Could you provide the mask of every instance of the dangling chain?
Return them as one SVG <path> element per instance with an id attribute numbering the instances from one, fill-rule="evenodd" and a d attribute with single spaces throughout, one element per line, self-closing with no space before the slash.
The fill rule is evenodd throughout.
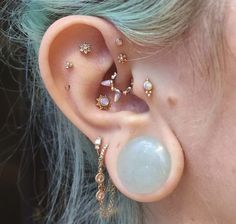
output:
<path id="1" fill-rule="evenodd" d="M 109 179 L 107 189 L 105 186 L 105 176 L 104 174 L 105 166 L 104 162 L 105 154 L 108 148 L 108 144 L 101 148 L 102 141 L 101 137 L 100 137 L 96 139 L 95 144 L 95 148 L 97 151 L 99 157 L 98 158 L 98 172 L 96 176 L 95 175 L 95 179 L 98 185 L 98 190 L 96 194 L 96 198 L 99 203 L 100 207 L 100 214 L 102 218 L 107 218 L 109 217 L 115 212 L 114 207 L 114 201 L 116 190 L 115 186 L 114 185 L 111 180 L 112 179 Z M 107 206 L 106 208 L 104 204 L 106 193 L 109 192 L 110 192 L 110 198 Z"/>

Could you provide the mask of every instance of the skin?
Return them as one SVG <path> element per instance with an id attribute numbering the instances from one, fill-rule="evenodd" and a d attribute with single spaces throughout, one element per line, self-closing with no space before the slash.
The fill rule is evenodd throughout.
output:
<path id="1" fill-rule="evenodd" d="M 236 49 L 236 31 L 231 28 L 236 26 L 236 1 L 232 0 L 227 8 L 227 17 L 225 23 L 225 37 L 229 47 L 221 54 L 225 56 L 227 66 L 222 78 L 222 95 L 216 96 L 214 87 L 212 88 L 213 80 L 193 70 L 193 65 L 189 60 L 189 56 L 184 45 L 180 44 L 175 48 L 170 50 L 158 51 L 148 56 L 147 52 L 153 52 L 158 49 L 142 48 L 129 42 L 113 25 L 106 21 L 95 17 L 72 16 L 61 19 L 51 26 L 44 36 L 39 53 L 39 64 L 42 77 L 48 91 L 62 112 L 92 141 L 102 133 L 105 143 L 109 144 L 110 148 L 106 156 L 106 163 L 109 174 L 120 191 L 132 199 L 144 201 L 145 217 L 145 223 L 150 224 L 189 224 L 193 223 L 200 224 L 221 223 L 234 224 L 236 217 L 235 209 L 236 205 L 236 165 L 235 161 L 236 155 L 234 148 L 236 141 L 236 90 L 236 65 L 235 61 Z M 146 134 L 160 139 L 168 146 L 173 160 L 176 164 L 171 180 L 162 190 L 147 198 L 133 195 L 126 191 L 119 182 L 115 164 L 119 152 L 130 138 Z M 132 76 L 134 80 L 133 94 L 122 98 L 120 102 L 112 105 L 110 111 L 102 111 L 97 108 L 95 99 L 102 93 L 110 95 L 109 89 L 100 87 L 100 82 L 108 78 L 112 74 L 111 67 L 115 64 L 119 75 L 115 86 L 124 89 L 129 85 Z M 148 77 L 154 85 L 153 95 L 149 99 L 145 94 L 142 87 L 144 80 Z M 86 56 L 80 53 L 77 45 L 85 41 L 91 43 L 93 48 L 92 53 Z M 117 55 L 121 52 L 127 53 L 129 61 L 124 65 L 117 63 Z M 74 62 L 74 67 L 70 70 L 65 69 L 64 65 L 67 60 Z M 124 45 L 120 47 L 115 45 L 116 37 L 122 37 Z M 65 90 L 65 85 L 69 83 L 71 87 L 69 91 Z M 183 151 L 185 157 L 183 161 Z M 185 163 L 183 175 L 182 171 Z"/>

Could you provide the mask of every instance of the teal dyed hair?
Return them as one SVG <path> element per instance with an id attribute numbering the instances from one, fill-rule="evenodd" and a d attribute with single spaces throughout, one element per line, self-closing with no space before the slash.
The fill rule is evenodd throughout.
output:
<path id="1" fill-rule="evenodd" d="M 24 63 L 28 82 L 28 92 L 31 102 L 31 113 L 29 125 L 36 129 L 42 146 L 47 156 L 47 167 L 49 181 L 47 206 L 43 211 L 44 216 L 42 222 L 48 224 L 54 223 L 63 224 L 143 224 L 143 212 L 142 205 L 130 200 L 118 193 L 115 202 L 117 214 L 108 220 L 99 219 L 98 211 L 98 205 L 95 198 L 96 186 L 94 179 L 97 168 L 97 160 L 95 151 L 91 143 L 64 117 L 51 100 L 41 81 L 38 69 L 37 58 L 40 42 L 46 30 L 55 20 L 68 15 L 90 15 L 104 18 L 111 22 L 131 41 L 141 45 L 164 47 L 171 46 L 183 36 L 196 21 L 206 1 L 202 0 L 106 0 L 102 1 L 92 0 L 24 0 L 16 4 L 17 1 L 9 1 L 1 11 L 1 16 L 9 23 L 7 31 L 3 33 L 12 41 L 20 44 L 21 48 L 26 51 L 26 56 L 19 54 L 19 51 L 14 51 L 16 57 Z"/>

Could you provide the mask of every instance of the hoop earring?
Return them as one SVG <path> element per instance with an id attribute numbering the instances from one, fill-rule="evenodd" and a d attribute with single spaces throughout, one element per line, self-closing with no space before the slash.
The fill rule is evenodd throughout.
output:
<path id="1" fill-rule="evenodd" d="M 108 181 L 108 185 L 106 189 L 105 184 L 105 176 L 104 172 L 105 168 L 104 160 L 106 152 L 109 146 L 107 144 L 102 147 L 102 139 L 103 138 L 99 137 L 94 141 L 96 152 L 97 150 L 98 158 L 98 172 L 95 177 L 95 181 L 97 182 L 98 186 L 98 190 L 96 194 L 96 198 L 99 204 L 99 210 L 101 218 L 107 218 L 111 216 L 115 213 L 114 204 L 115 195 L 116 191 L 116 187 L 115 187 L 112 182 L 110 178 Z M 104 204 L 106 193 L 110 193 L 109 201 L 107 205 L 107 207 L 105 207 L 105 202 Z"/>

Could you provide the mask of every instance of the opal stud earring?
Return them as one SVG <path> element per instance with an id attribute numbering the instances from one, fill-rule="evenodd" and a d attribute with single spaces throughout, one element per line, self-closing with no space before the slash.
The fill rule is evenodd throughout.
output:
<path id="1" fill-rule="evenodd" d="M 123 41 L 122 38 L 117 38 L 116 41 L 115 41 L 117 46 L 122 46 L 123 45 Z"/>
<path id="2" fill-rule="evenodd" d="M 109 110 L 110 106 L 110 102 L 109 98 L 105 95 L 103 95 L 105 96 L 101 95 L 96 99 L 97 103 L 98 104 L 96 104 L 99 109 L 102 110 Z"/>
<path id="3" fill-rule="evenodd" d="M 117 58 L 119 63 L 122 64 L 123 64 L 127 63 L 128 59 L 126 54 L 122 53 L 120 53 Z"/>
<path id="4" fill-rule="evenodd" d="M 152 94 L 153 89 L 153 85 L 151 81 L 147 78 L 144 82 L 143 87 L 145 92 L 148 97 L 150 97 Z"/>
<path id="5" fill-rule="evenodd" d="M 91 44 L 84 42 L 86 43 L 81 44 L 80 47 L 80 52 L 86 55 L 90 53 L 92 51 L 92 47 Z"/>
<path id="6" fill-rule="evenodd" d="M 69 61 L 66 61 L 65 66 L 66 69 L 70 69 L 73 68 L 73 63 Z"/>

